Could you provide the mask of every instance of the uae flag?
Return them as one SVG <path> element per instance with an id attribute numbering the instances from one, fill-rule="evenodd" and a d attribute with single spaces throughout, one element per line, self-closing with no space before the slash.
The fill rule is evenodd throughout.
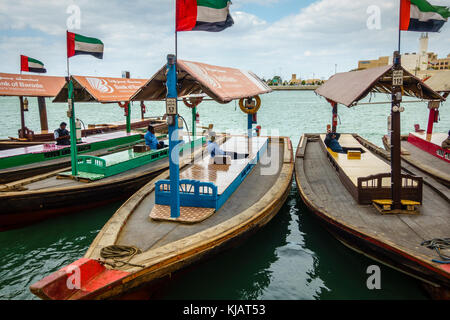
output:
<path id="1" fill-rule="evenodd" d="M 46 68 L 45 70 L 44 65 L 41 61 L 22 55 L 21 56 L 21 71 L 39 73 L 46 73 Z"/>
<path id="2" fill-rule="evenodd" d="M 227 0 L 176 0 L 176 31 L 200 31 L 219 32 L 227 28 L 232 26 L 234 22 L 229 12 L 229 6 L 231 5 L 231 1 Z"/>
<path id="3" fill-rule="evenodd" d="M 68 58 L 77 55 L 91 55 L 102 60 L 103 56 L 104 45 L 101 40 L 95 38 L 87 37 L 77 34 L 71 32 L 67 32 L 67 50 Z"/>
<path id="4" fill-rule="evenodd" d="M 450 8 L 443 6 L 438 6 L 432 5 L 425 0 L 401 0 L 400 19 L 400 30 L 408 31 L 431 32 L 438 32 L 447 20 L 450 15 Z"/>

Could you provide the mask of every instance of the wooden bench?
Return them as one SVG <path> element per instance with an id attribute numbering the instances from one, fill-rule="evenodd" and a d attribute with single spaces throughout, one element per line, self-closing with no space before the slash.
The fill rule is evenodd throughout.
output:
<path id="1" fill-rule="evenodd" d="M 332 164 L 335 168 L 343 184 L 359 204 L 371 204 L 373 200 L 380 199 L 389 199 L 391 196 L 391 168 L 389 164 L 379 158 L 356 140 L 352 134 L 342 134 L 339 140 L 340 145 L 344 148 L 349 148 L 361 151 L 360 158 L 352 158 L 345 154 L 334 152 L 327 148 L 324 142 L 326 135 L 320 134 L 321 144 Z M 402 174 L 402 199 L 419 202 L 422 202 L 422 178 L 416 177 L 410 175 Z"/>

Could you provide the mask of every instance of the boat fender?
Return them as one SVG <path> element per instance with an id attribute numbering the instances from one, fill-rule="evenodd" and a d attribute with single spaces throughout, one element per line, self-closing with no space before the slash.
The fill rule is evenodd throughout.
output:
<path id="1" fill-rule="evenodd" d="M 252 97 L 245 99 L 243 98 L 239 100 L 239 104 L 241 111 L 247 114 L 256 114 L 258 111 L 261 105 L 261 100 L 259 96 L 254 96 L 256 97 Z M 255 101 L 252 100 L 255 99 Z M 244 103 L 245 101 L 245 105 Z"/>
<path id="2" fill-rule="evenodd" d="M 183 101 L 186 106 L 191 109 L 196 107 L 203 101 L 203 97 L 189 97 L 189 99 L 185 98 L 183 98 Z"/>
<path id="3" fill-rule="evenodd" d="M 144 103 L 144 101 L 141 101 L 140 105 L 141 109 L 141 113 L 144 114 L 146 113 L 146 107 Z"/>

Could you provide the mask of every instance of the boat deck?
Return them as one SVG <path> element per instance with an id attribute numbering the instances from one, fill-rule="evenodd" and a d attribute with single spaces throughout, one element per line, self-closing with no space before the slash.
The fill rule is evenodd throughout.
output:
<path id="1" fill-rule="evenodd" d="M 358 177 L 367 177 L 367 176 L 385 173 L 390 173 L 391 170 L 389 165 L 376 156 L 363 146 L 350 134 L 342 134 L 340 137 L 339 142 L 342 147 L 353 148 L 358 148 L 364 151 L 361 155 L 361 159 L 348 159 L 346 154 L 336 153 L 329 150 L 330 154 L 336 162 L 338 166 L 342 169 L 353 184 L 357 187 L 358 183 Z M 390 187 L 390 177 L 382 180 L 383 186 Z M 320 137 L 323 147 L 326 148 L 324 141 L 326 135 L 322 134 Z"/>
<path id="2" fill-rule="evenodd" d="M 431 188 L 424 184 L 423 191 L 423 204 L 418 215 L 381 215 L 372 205 L 359 205 L 343 185 L 326 155 L 317 136 L 308 139 L 304 150 L 303 157 L 297 157 L 295 167 L 298 180 L 310 204 L 334 223 L 342 226 L 362 235 L 371 237 L 382 243 L 386 243 L 407 255 L 421 259 L 435 266 L 448 276 L 450 272 L 448 266 L 432 263 L 431 259 L 440 259 L 435 252 L 420 245 L 422 241 L 438 238 L 447 238 L 450 234 L 450 213 L 448 200 L 441 196 Z"/>
<path id="3" fill-rule="evenodd" d="M 210 164 L 211 157 L 208 155 L 189 168 L 183 171 L 180 175 L 180 179 L 184 179 L 197 180 L 203 182 L 213 182 L 218 188 L 218 195 L 222 194 L 241 173 L 250 162 L 255 161 L 256 154 L 264 146 L 268 139 L 267 138 L 257 137 L 252 138 L 252 142 L 249 146 L 248 141 L 245 137 L 232 137 L 221 146 L 222 150 L 236 152 L 243 155 L 248 153 L 248 157 L 241 159 L 232 160 L 230 165 L 224 165 Z"/>
<path id="4" fill-rule="evenodd" d="M 448 177 L 447 179 L 450 180 L 450 163 L 444 161 L 428 153 L 407 141 L 403 140 L 401 143 L 402 149 L 408 153 L 407 156 L 413 160 L 422 163 L 435 169 L 436 170 L 440 171 Z"/>
<path id="5" fill-rule="evenodd" d="M 230 219 L 258 202 L 276 182 L 280 175 L 281 169 L 283 165 L 284 149 L 284 144 L 277 141 L 273 141 L 269 143 L 270 147 L 261 154 L 261 160 L 254 168 L 225 204 L 215 213 L 210 217 L 200 223 L 194 224 L 182 224 L 165 221 L 157 221 L 149 219 L 150 210 L 155 204 L 154 191 L 147 195 L 128 218 L 126 225 L 124 225 L 117 238 L 116 244 L 137 246 L 143 251 L 160 247 L 164 245 L 190 236 L 202 231 L 218 225 Z M 278 166 L 275 174 L 269 175 L 262 175 L 260 169 L 265 166 L 262 163 L 270 157 L 279 157 Z M 188 166 L 183 172 L 190 169 Z M 274 152 L 279 155 L 273 155 Z"/>

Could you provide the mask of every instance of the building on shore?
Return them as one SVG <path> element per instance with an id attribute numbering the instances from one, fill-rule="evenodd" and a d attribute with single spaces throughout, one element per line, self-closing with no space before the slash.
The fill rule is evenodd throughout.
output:
<path id="1" fill-rule="evenodd" d="M 428 52 L 428 42 L 429 38 L 427 33 L 422 33 L 419 39 L 419 52 L 407 53 L 401 55 L 402 65 L 408 71 L 421 78 L 427 77 L 439 72 L 439 70 L 450 70 L 450 54 L 448 54 L 446 58 L 440 58 L 433 52 Z M 374 60 L 362 60 L 358 61 L 358 70 L 362 70 L 376 67 L 385 66 L 393 63 L 393 56 L 384 56 Z"/>

